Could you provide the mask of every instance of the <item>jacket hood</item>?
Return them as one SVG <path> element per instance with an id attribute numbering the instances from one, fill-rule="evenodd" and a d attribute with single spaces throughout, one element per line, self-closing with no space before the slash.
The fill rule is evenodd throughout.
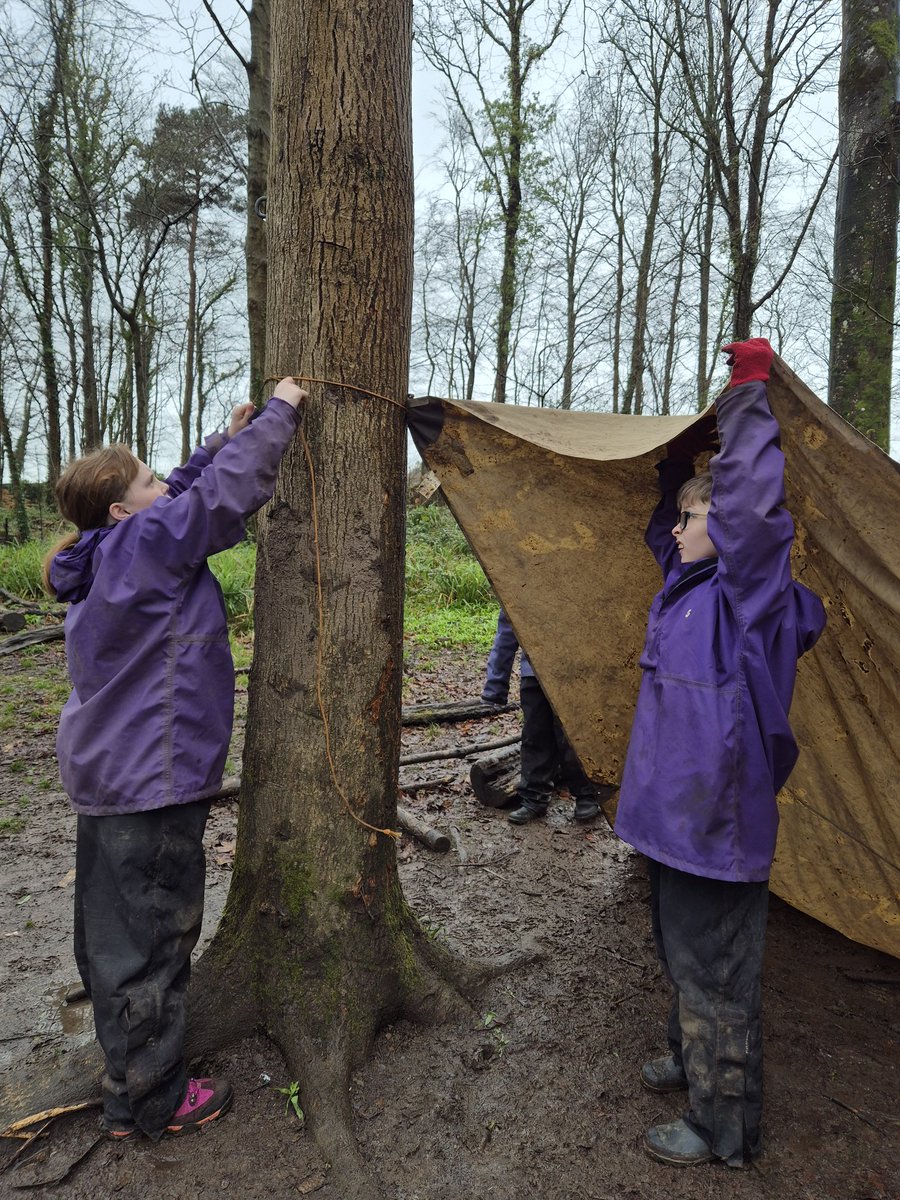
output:
<path id="1" fill-rule="evenodd" d="M 115 526 L 101 528 L 82 532 L 77 542 L 54 557 L 50 567 L 49 578 L 59 600 L 65 603 L 73 603 L 83 600 L 88 594 L 94 579 L 93 561 L 95 552 L 104 539 L 112 532 Z"/>
<path id="2" fill-rule="evenodd" d="M 826 624 L 826 614 L 824 606 L 820 598 L 806 587 L 794 581 L 794 590 L 797 603 L 797 623 L 800 654 L 806 653 L 816 644 Z"/>

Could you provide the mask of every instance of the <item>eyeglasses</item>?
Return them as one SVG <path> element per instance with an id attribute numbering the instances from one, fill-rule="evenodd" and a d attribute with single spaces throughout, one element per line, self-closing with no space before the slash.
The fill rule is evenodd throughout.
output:
<path id="1" fill-rule="evenodd" d="M 691 517 L 692 518 L 706 518 L 709 513 L 702 513 L 685 510 L 680 513 L 679 522 L 680 531 L 684 532 Z"/>

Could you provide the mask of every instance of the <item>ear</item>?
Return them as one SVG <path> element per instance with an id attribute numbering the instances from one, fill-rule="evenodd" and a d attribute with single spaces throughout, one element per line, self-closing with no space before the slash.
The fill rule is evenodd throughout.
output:
<path id="1" fill-rule="evenodd" d="M 113 502 L 109 507 L 109 514 L 113 522 L 117 523 L 125 519 L 131 515 L 121 502 Z"/>

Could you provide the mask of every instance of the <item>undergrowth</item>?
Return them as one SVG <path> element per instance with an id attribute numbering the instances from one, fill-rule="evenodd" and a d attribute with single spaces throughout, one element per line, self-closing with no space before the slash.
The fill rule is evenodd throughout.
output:
<path id="1" fill-rule="evenodd" d="M 409 510 L 407 535 L 405 633 L 413 641 L 422 646 L 467 646 L 485 650 L 490 647 L 496 625 L 497 603 L 487 579 L 450 511 L 444 506 L 433 505 Z M 221 586 L 232 631 L 239 640 L 253 629 L 253 585 L 256 546 L 250 541 L 210 558 L 210 565 Z M 0 587 L 23 599 L 46 600 L 41 583 L 41 565 L 45 554 L 57 539 L 27 542 L 23 545 L 0 544 Z"/>

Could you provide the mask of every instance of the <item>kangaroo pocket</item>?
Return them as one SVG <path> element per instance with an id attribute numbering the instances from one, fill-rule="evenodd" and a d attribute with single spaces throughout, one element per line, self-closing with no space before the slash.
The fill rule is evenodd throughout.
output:
<path id="1" fill-rule="evenodd" d="M 215 785 L 221 777 L 231 733 L 233 715 L 234 673 L 230 650 L 227 640 L 197 638 L 181 639 L 177 644 L 173 686 L 172 757 L 173 776 L 179 795 L 191 795 Z"/>
<path id="2" fill-rule="evenodd" d="M 653 857 L 690 871 L 729 871 L 735 862 L 737 757 L 739 752 L 739 693 L 735 684 L 719 687 L 657 672 L 654 676 L 644 678 L 622 788 L 622 836 Z"/>

